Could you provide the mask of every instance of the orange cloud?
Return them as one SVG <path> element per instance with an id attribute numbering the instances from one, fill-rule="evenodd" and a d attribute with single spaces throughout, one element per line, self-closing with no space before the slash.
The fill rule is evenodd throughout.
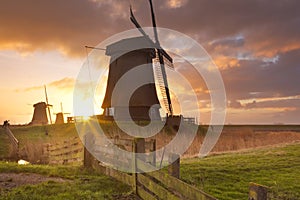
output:
<path id="1" fill-rule="evenodd" d="M 128 17 L 128 6 L 127 2 L 121 1 L 117 3 L 110 1 L 101 1 L 102 3 L 92 1 L 74 0 L 70 3 L 56 0 L 52 1 L 43 1 L 33 2 L 12 0 L 2 2 L 0 9 L 0 23 L 2 26 L 0 33 L 0 49 L 5 50 L 15 50 L 22 53 L 31 52 L 38 50 L 56 50 L 68 56 L 84 56 L 84 45 L 96 45 L 104 39 L 112 34 L 129 27 L 130 21 L 126 18 L 127 23 L 124 22 L 125 12 Z M 127 9 L 125 10 L 125 5 Z M 117 15 L 113 13 L 118 13 Z"/>
<path id="2" fill-rule="evenodd" d="M 168 0 L 167 2 L 167 6 L 171 8 L 177 8 L 181 7 L 187 3 L 189 1 L 187 0 Z"/>
<path id="3" fill-rule="evenodd" d="M 54 87 L 61 90 L 66 90 L 73 89 L 74 87 L 75 82 L 74 78 L 71 78 L 67 77 L 56 81 L 51 82 L 45 85 L 52 87 Z M 32 86 L 34 87 L 30 87 L 22 89 L 21 90 L 25 92 L 28 92 L 36 90 L 43 90 L 44 88 L 44 86 Z M 21 89 L 17 89 L 16 92 L 19 92 L 20 90 Z"/>
<path id="4" fill-rule="evenodd" d="M 70 78 L 66 77 L 66 78 L 56 81 L 52 82 L 47 85 L 54 87 L 55 87 L 59 89 L 72 89 L 74 86 L 75 82 L 74 78 Z"/>
<path id="5" fill-rule="evenodd" d="M 10 0 L 1 3 L 0 12 L 0 22 L 3 26 L 0 33 L 0 49 L 15 50 L 24 53 L 39 50 L 56 50 L 68 56 L 84 56 L 84 45 L 90 45 L 95 46 L 111 35 L 134 27 L 129 20 L 129 6 L 128 1 L 98 0 L 74 0 L 70 4 L 59 0 L 47 1 L 41 1 L 32 3 L 25 1 Z M 194 36 L 201 44 L 243 34 L 245 41 L 236 40 L 235 45 L 245 45 L 245 49 L 258 56 L 272 57 L 279 52 L 285 52 L 300 48 L 298 14 L 299 1 L 293 0 L 286 2 L 284 7 L 278 3 L 273 3 L 269 0 L 259 1 L 220 1 L 216 2 L 201 0 L 197 1 L 181 0 L 168 0 L 163 3 L 154 2 L 156 9 L 158 25 L 179 31 Z M 152 26 L 149 22 L 149 4 L 145 1 L 132 1 L 139 22 L 144 26 Z M 227 51 L 234 50 L 230 47 Z"/>
<path id="6" fill-rule="evenodd" d="M 279 54 L 282 53 L 290 52 L 291 51 L 300 49 L 300 41 L 296 41 L 282 38 L 282 41 L 276 38 L 270 38 L 262 41 L 256 42 L 251 42 L 246 46 L 246 50 L 247 49 L 254 53 L 255 56 L 260 57 L 265 57 L 270 58 L 274 57 Z"/>
<path id="7" fill-rule="evenodd" d="M 224 69 L 234 67 L 239 67 L 240 65 L 239 60 L 236 58 L 224 56 L 220 55 L 222 56 L 217 56 L 213 58 L 213 59 L 215 63 L 220 69 Z"/>
<path id="8" fill-rule="evenodd" d="M 36 90 L 41 90 L 45 87 L 43 86 L 32 86 L 34 87 L 29 87 L 24 89 L 24 92 L 28 92 Z M 19 90 L 18 89 L 18 91 L 19 91 Z"/>

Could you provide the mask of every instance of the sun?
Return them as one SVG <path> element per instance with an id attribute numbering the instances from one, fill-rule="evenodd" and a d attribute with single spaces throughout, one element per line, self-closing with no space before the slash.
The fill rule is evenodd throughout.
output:
<path id="1" fill-rule="evenodd" d="M 82 120 L 85 122 L 89 121 L 90 120 L 90 116 L 82 116 Z"/>

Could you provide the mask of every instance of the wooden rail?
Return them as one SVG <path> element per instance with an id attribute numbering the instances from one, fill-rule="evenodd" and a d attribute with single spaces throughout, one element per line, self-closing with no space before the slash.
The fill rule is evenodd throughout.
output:
<path id="1" fill-rule="evenodd" d="M 7 125 L 6 127 L 5 125 L 5 131 L 8 136 L 11 143 L 13 147 L 14 155 L 15 153 L 16 157 L 17 159 L 19 155 L 19 143 L 18 139 L 17 139 Z"/>
<path id="2" fill-rule="evenodd" d="M 251 182 L 250 181 L 249 189 L 249 193 L 248 200 L 265 200 L 270 199 L 269 196 L 270 192 L 270 188 L 266 186 L 261 185 Z"/>
<path id="3" fill-rule="evenodd" d="M 49 160 L 50 164 L 66 164 L 85 161 L 84 162 L 85 167 L 91 168 L 114 178 L 132 187 L 134 192 L 142 199 L 184 199 L 215 200 L 215 198 L 169 174 L 165 173 L 161 171 L 157 171 L 155 154 L 141 157 L 137 154 L 131 154 L 117 155 L 111 147 L 102 145 L 101 140 L 95 140 L 94 135 L 90 135 L 85 138 L 85 143 L 91 145 L 88 151 L 82 144 L 78 137 L 59 143 L 48 145 Z M 127 151 L 130 150 L 136 153 L 147 153 L 155 151 L 156 141 L 138 138 L 133 140 L 117 138 L 111 139 L 112 143 L 123 149 Z M 109 163 L 113 163 L 125 167 L 134 167 L 134 173 L 126 173 L 108 166 Z M 100 156 L 103 162 L 97 161 L 94 156 Z M 152 172 L 145 173 L 150 170 Z M 177 169 L 179 170 L 179 165 Z"/>
<path id="4" fill-rule="evenodd" d="M 152 164 L 146 163 L 142 160 L 135 158 L 136 164 L 136 170 L 140 172 L 152 171 L 148 173 L 136 173 L 137 179 L 137 186 L 141 185 L 143 187 L 137 187 L 137 193 L 141 198 L 146 199 L 151 195 L 159 199 L 186 199 L 209 200 L 213 200 L 217 199 L 213 197 L 200 190 L 195 187 L 184 182 L 179 179 L 168 174 L 157 170 Z M 134 142 L 140 142 L 135 140 Z M 136 151 L 139 152 L 139 150 Z"/>
<path id="5" fill-rule="evenodd" d="M 161 171 L 157 171 L 155 156 L 150 157 L 150 160 L 147 156 L 140 158 L 138 154 L 132 154 L 132 156 L 122 156 L 118 157 L 111 148 L 104 147 L 94 142 L 95 140 L 94 136 L 88 135 L 85 142 L 93 146 L 92 153 L 97 155 L 97 153 L 101 154 L 101 160 L 114 163 L 121 164 L 119 166 L 134 167 L 134 171 L 139 173 L 126 173 L 112 168 L 96 160 L 90 152 L 85 149 L 85 166 L 110 176 L 128 185 L 132 186 L 133 190 L 141 199 L 187 199 L 212 200 L 216 200 L 216 199 L 195 187 L 186 183 L 179 179 Z M 156 142 L 154 140 L 146 141 L 140 138 L 132 140 L 124 140 L 119 138 L 113 142 L 119 145 L 123 145 L 128 147 L 131 146 L 132 151 L 136 153 L 141 153 L 155 151 Z M 144 173 L 151 170 L 153 172 Z"/>
<path id="6" fill-rule="evenodd" d="M 46 150 L 49 157 L 49 164 L 66 164 L 75 163 L 77 162 L 82 163 L 83 161 L 83 146 L 79 138 L 75 137 L 76 138 L 71 138 L 70 140 L 61 142 L 61 143 L 52 144 L 48 144 L 47 146 L 47 150 Z"/>

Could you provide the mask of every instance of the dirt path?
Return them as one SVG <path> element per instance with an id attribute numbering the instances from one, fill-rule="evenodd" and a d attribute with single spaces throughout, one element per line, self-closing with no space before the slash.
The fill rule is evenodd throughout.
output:
<path id="1" fill-rule="evenodd" d="M 44 182 L 50 181 L 59 182 L 64 182 L 69 181 L 61 178 L 49 177 L 38 174 L 30 173 L 0 173 L 0 190 L 5 189 L 11 189 L 22 185 L 33 184 L 38 184 Z"/>

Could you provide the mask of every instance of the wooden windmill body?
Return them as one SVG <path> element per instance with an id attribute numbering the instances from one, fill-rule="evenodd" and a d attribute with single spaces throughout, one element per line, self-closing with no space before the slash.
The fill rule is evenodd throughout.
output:
<path id="1" fill-rule="evenodd" d="M 106 55 L 111 56 L 108 79 L 106 91 L 102 107 L 104 110 L 103 116 L 108 117 L 112 117 L 118 120 L 130 120 L 131 117 L 134 121 L 147 120 L 161 120 L 159 111 L 160 107 L 160 103 L 157 96 L 153 68 L 153 62 L 157 62 L 161 77 L 158 81 L 168 116 L 173 116 L 173 112 L 165 68 L 165 63 L 167 62 L 173 66 L 173 59 L 168 54 L 160 45 L 157 32 L 154 12 L 151 0 L 149 0 L 151 12 L 155 41 L 152 41 L 139 24 L 134 16 L 131 7 L 130 11 L 131 16 L 130 19 L 143 36 L 120 40 L 106 47 Z M 115 87 L 120 78 L 129 71 L 141 65 L 149 65 L 145 69 L 141 77 L 148 79 L 151 84 L 147 84 L 140 87 L 135 91 L 131 97 L 128 106 L 124 107 L 124 102 L 115 101 L 112 104 L 112 94 Z M 128 118 L 124 109 L 129 109 L 130 114 L 130 118 Z M 125 88 L 123 92 L 128 92 Z M 135 81 L 134 79 L 129 81 Z"/>
<path id="2" fill-rule="evenodd" d="M 64 120 L 64 115 L 66 114 L 67 115 L 71 113 L 65 113 L 63 112 L 63 108 L 62 101 L 60 104 L 61 108 L 61 112 L 55 113 L 54 113 L 56 116 L 55 124 L 64 124 L 65 123 Z"/>
<path id="3" fill-rule="evenodd" d="M 46 108 L 47 110 L 47 104 L 44 102 L 40 102 L 38 103 L 37 103 L 33 105 L 34 109 L 34 112 L 32 120 L 30 123 L 32 125 L 48 124 L 48 120 L 47 113 Z"/>
<path id="4" fill-rule="evenodd" d="M 137 48 L 131 45 L 138 44 L 142 46 L 149 46 L 147 39 L 143 37 L 136 37 L 119 41 L 108 46 L 105 54 L 111 57 L 107 87 L 105 97 L 102 106 L 105 116 L 114 116 L 115 119 L 120 120 L 131 120 L 124 110 L 129 109 L 130 116 L 134 121 L 146 120 L 150 120 L 150 117 L 155 120 L 161 120 L 159 112 L 160 107 L 154 82 L 154 76 L 152 64 L 152 61 L 155 56 L 155 49 L 150 48 L 131 50 Z M 112 93 L 117 83 L 123 75 L 136 67 L 143 66 L 143 64 L 147 66 L 139 78 L 144 78 L 148 79 L 149 84 L 143 85 L 136 90 L 131 97 L 128 106 L 124 106 L 124 102 L 120 102 L 122 98 L 117 99 L 116 101 L 112 101 Z M 129 91 L 125 88 L 124 92 Z M 117 94 L 120 96 L 123 94 Z"/>
<path id="5" fill-rule="evenodd" d="M 49 123 L 48 118 L 49 115 L 50 123 L 51 124 L 52 124 L 52 120 L 51 116 L 50 107 L 52 107 L 53 106 L 48 103 L 48 97 L 47 93 L 46 86 L 44 86 L 46 102 L 40 102 L 33 105 L 34 109 L 33 117 L 31 123 L 30 121 L 29 125 L 44 125 Z M 47 117 L 47 111 L 48 109 L 48 115 Z"/>

